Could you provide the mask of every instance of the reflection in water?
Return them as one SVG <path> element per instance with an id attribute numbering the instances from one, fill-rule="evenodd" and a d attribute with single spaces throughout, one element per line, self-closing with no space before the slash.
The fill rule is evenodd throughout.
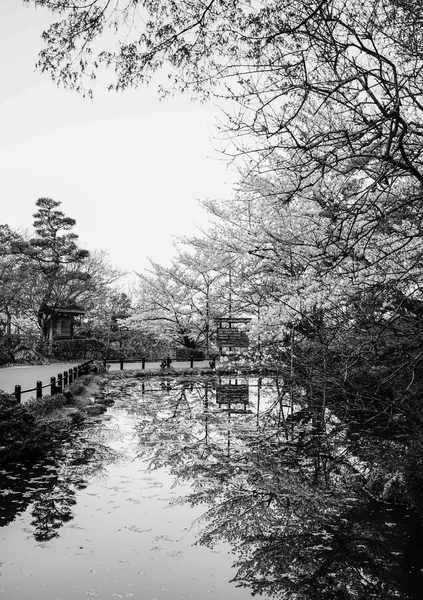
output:
<path id="1" fill-rule="evenodd" d="M 91 442 L 89 428 L 83 433 L 74 431 L 67 442 L 59 448 L 45 461 L 33 465 L 21 464 L 0 472 L 0 527 L 8 525 L 31 505 L 32 525 L 34 539 L 39 542 L 48 541 L 59 536 L 59 530 L 66 523 L 73 519 L 73 508 L 76 503 L 77 491 L 85 488 L 87 480 L 101 473 L 105 466 L 116 459 L 117 455 L 108 446 Z"/>
<path id="2" fill-rule="evenodd" d="M 275 454 L 274 448 L 262 444 L 248 450 L 236 467 L 227 463 L 228 473 L 222 484 L 222 471 L 218 474 L 211 472 L 206 485 L 187 499 L 193 503 L 206 500 L 212 507 L 205 516 L 203 533 L 199 543 L 210 546 L 221 540 L 228 540 L 239 555 L 235 580 L 259 593 L 290 598 L 337 598 L 353 599 L 409 597 L 406 591 L 419 590 L 415 598 L 420 597 L 423 582 L 420 571 L 414 567 L 412 577 L 404 567 L 404 556 L 410 543 L 402 513 L 387 512 L 386 508 L 359 495 L 349 496 L 339 491 L 321 489 L 309 482 L 291 456 Z"/>
<path id="3" fill-rule="evenodd" d="M 394 507 L 377 503 L 363 489 L 363 472 L 367 466 L 340 420 L 326 409 L 294 405 L 283 387 L 268 379 L 177 379 L 167 376 L 161 380 L 133 379 L 111 381 L 106 392 L 117 401 L 113 409 L 122 415 L 116 451 L 110 448 L 106 434 L 103 439 L 99 432 L 108 425 L 97 423 L 75 434 L 49 460 L 31 467 L 25 465 L 0 473 L 0 526 L 7 525 L 28 508 L 30 512 L 31 534 L 37 542 L 57 541 L 63 525 L 73 519 L 81 491 L 118 457 L 117 451 L 127 452 L 131 463 L 137 453 L 143 459 L 136 464 L 169 470 L 178 483 L 189 484 L 189 494 L 174 502 L 185 506 L 206 507 L 197 544 L 212 547 L 221 542 L 229 542 L 236 555 L 235 583 L 254 593 L 291 600 L 420 599 L 423 587 L 422 530 L 413 517 Z M 136 503 L 139 518 L 146 489 L 135 491 L 130 485 L 136 472 L 124 472 L 121 487 L 111 483 L 107 495 L 110 513 L 124 520 L 127 509 L 118 507 L 121 501 Z M 131 522 L 125 530 L 145 535 L 150 520 L 146 514 L 144 524 Z M 361 441 L 362 447 L 371 448 L 371 441 Z M 116 532 L 120 532 L 122 524 L 116 523 Z M 116 538 L 110 537 L 108 549 Z M 136 439 L 130 438 L 136 428 Z"/>
<path id="4" fill-rule="evenodd" d="M 108 421 L 93 425 L 92 436 L 86 431 L 72 440 L 59 456 L 50 458 L 51 474 L 49 481 L 47 464 L 40 465 L 38 488 L 29 471 L 23 493 L 31 494 L 31 501 L 25 512 L 0 531 L 0 558 L 4 563 L 0 571 L 0 593 L 11 600 L 20 600 L 25 597 L 53 600 L 72 600 L 76 598 L 97 597 L 105 600 L 112 597 L 166 600 L 172 598 L 209 598 L 213 600 L 248 600 L 250 592 L 229 583 L 232 573 L 226 547 L 222 545 L 211 552 L 206 548 L 193 548 L 197 528 L 191 524 L 204 510 L 203 505 L 195 508 L 174 501 L 178 495 L 189 492 L 189 486 L 173 487 L 174 479 L 165 468 L 151 475 L 145 462 L 138 458 L 138 437 L 133 425 L 138 421 L 143 400 L 141 384 L 126 381 L 110 390 L 117 403 L 109 409 Z M 162 390 L 158 380 L 154 387 L 145 382 L 145 403 L 165 401 L 174 393 Z M 183 389 L 176 399 L 182 413 L 189 404 L 189 394 Z M 120 453 L 117 461 L 110 460 L 109 447 Z M 13 472 L 4 473 L 6 481 L 13 482 Z M 103 461 L 100 442 L 105 442 L 106 453 Z M 104 474 L 99 468 L 107 464 Z"/>
<path id="5" fill-rule="evenodd" d="M 151 395 L 149 402 L 141 405 L 138 426 L 141 454 L 149 459 L 152 468 L 169 466 L 177 479 L 192 482 L 193 492 L 183 500 L 195 505 L 205 503 L 210 507 L 202 520 L 203 531 L 198 543 L 210 546 L 221 541 L 229 542 L 238 556 L 235 581 L 257 593 L 292 599 L 357 599 L 420 598 L 423 587 L 421 538 L 423 531 L 413 518 L 400 510 L 377 502 L 364 493 L 362 472 L 365 467 L 349 450 L 345 432 L 339 421 L 326 410 L 317 415 L 309 409 L 289 405 L 281 394 L 269 393 L 269 382 L 258 381 L 249 383 L 218 382 L 215 391 L 211 385 L 196 385 L 192 393 L 186 384 L 174 385 L 172 393 L 158 399 Z M 234 404 L 248 404 L 251 410 L 231 410 Z"/>
<path id="6" fill-rule="evenodd" d="M 34 528 L 34 537 L 38 542 L 51 540 L 59 535 L 58 530 L 67 522 L 73 518 L 72 507 L 76 504 L 75 495 L 75 491 L 71 483 L 65 480 L 59 480 L 50 492 L 41 493 L 36 496 L 32 510 L 32 520 L 31 524 Z"/>

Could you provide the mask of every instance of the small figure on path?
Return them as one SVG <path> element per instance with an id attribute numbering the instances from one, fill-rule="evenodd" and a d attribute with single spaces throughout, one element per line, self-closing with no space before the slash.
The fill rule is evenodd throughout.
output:
<path id="1" fill-rule="evenodd" d="M 160 367 L 161 370 L 169 369 L 172 362 L 171 358 L 168 356 L 167 358 L 162 360 Z"/>

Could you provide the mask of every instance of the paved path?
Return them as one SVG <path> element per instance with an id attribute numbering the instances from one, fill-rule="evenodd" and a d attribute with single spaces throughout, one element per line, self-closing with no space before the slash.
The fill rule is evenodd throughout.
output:
<path id="1" fill-rule="evenodd" d="M 9 393 L 13 393 L 16 384 L 21 385 L 22 390 L 26 390 L 35 387 L 38 380 L 42 381 L 43 385 L 49 383 L 52 376 L 56 376 L 66 370 L 80 363 L 74 361 L 65 363 L 57 363 L 46 365 L 38 365 L 32 366 L 24 365 L 0 368 L 0 389 Z M 31 396 L 35 396 L 35 392 L 31 392 L 22 395 L 23 400 L 28 400 Z M 44 393 L 48 393 L 47 389 Z"/>
<path id="2" fill-rule="evenodd" d="M 43 385 L 48 384 L 52 376 L 58 377 L 57 375 L 80 363 L 73 361 L 74 362 L 57 363 L 46 365 L 38 365 L 32 366 L 24 365 L 0 368 L 0 389 L 9 393 L 13 393 L 16 385 L 20 385 L 23 390 L 34 389 L 38 380 L 42 381 Z M 189 359 L 189 361 L 173 362 L 171 366 L 177 371 L 191 368 Z M 146 369 L 160 370 L 161 361 L 153 362 L 147 361 L 145 365 Z M 142 363 L 132 363 L 128 362 L 124 364 L 124 370 L 133 369 L 142 369 Z M 209 368 L 209 363 L 208 359 L 203 361 L 194 361 L 194 367 L 201 368 Z M 22 393 L 22 401 L 28 400 L 32 397 L 35 397 L 35 391 Z M 120 370 L 120 363 L 114 363 L 110 364 L 110 371 Z M 42 394 L 48 394 L 49 390 L 45 389 Z"/>

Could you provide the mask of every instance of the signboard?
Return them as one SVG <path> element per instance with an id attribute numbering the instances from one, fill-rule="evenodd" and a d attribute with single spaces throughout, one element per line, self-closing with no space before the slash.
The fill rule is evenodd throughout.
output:
<path id="1" fill-rule="evenodd" d="M 218 404 L 227 404 L 242 403 L 247 404 L 249 400 L 249 388 L 248 384 L 222 384 L 217 386 L 216 391 L 216 400 Z"/>
<path id="2" fill-rule="evenodd" d="M 249 346 L 249 340 L 248 336 L 246 332 L 231 328 L 219 328 L 217 331 L 217 345 L 220 347 L 244 347 L 244 348 Z"/>

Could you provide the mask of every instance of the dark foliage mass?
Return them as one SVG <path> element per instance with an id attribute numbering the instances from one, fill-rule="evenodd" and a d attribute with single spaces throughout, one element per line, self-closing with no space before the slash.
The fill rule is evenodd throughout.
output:
<path id="1" fill-rule="evenodd" d="M 107 348 L 105 343 L 101 340 L 95 339 L 74 339 L 72 340 L 55 340 L 52 345 L 51 352 L 55 359 L 60 360 L 71 360 L 75 357 L 90 359 L 101 359 L 105 357 Z"/>
<path id="2" fill-rule="evenodd" d="M 39 458 L 60 441 L 62 432 L 57 423 L 51 422 L 47 424 L 41 421 L 24 405 L 18 404 L 13 396 L 2 393 L 0 400 L 0 464 L 12 463 L 23 460 L 33 461 Z M 54 409 L 60 408 L 63 404 L 58 397 L 54 404 Z"/>

